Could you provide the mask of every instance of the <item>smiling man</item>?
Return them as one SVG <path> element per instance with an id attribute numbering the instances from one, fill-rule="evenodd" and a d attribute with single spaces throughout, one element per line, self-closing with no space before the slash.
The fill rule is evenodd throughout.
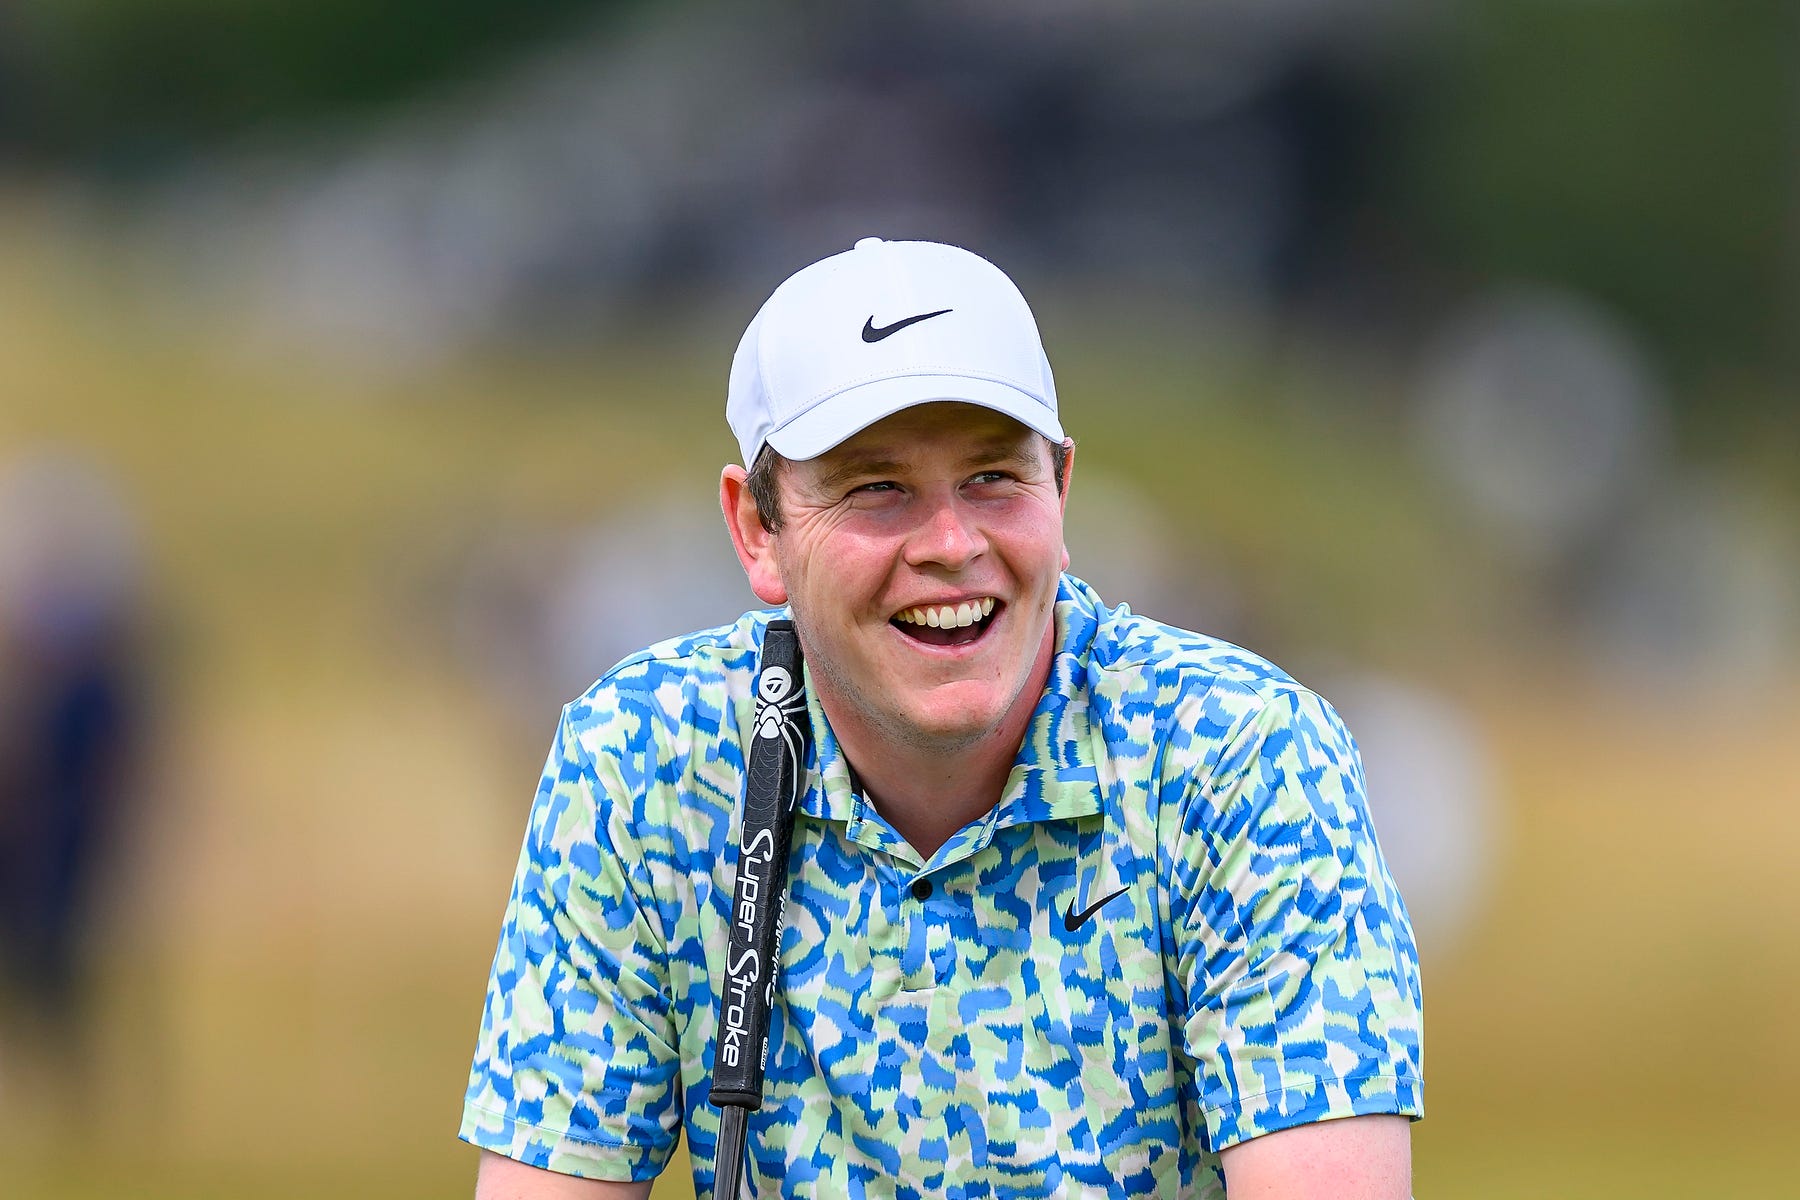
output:
<path id="1" fill-rule="evenodd" d="M 804 651 L 815 755 L 795 826 L 764 1106 L 749 1121 L 749 1186 L 758 1197 L 1133 1196 L 1395 1200 L 1410 1194 L 1409 1120 L 1422 1115 L 1420 981 L 1409 922 L 1373 836 L 1354 742 L 1325 701 L 1249 651 L 1112 608 L 1071 574 L 1061 534 L 1074 460 L 1033 316 L 1012 282 L 984 259 L 949 246 L 868 239 L 789 278 L 765 303 L 738 346 L 726 408 L 746 466 L 726 466 L 719 491 L 733 545 L 766 611 L 632 655 L 566 708 L 532 812 L 494 966 L 461 1129 L 482 1150 L 480 1197 L 644 1196 L 685 1132 L 700 1197 L 711 1195 L 719 1114 L 707 1102 L 756 656 L 770 619 L 791 614 Z"/>

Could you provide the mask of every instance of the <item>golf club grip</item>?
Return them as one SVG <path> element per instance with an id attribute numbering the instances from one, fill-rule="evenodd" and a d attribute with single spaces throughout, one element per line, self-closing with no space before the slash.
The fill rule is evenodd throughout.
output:
<path id="1" fill-rule="evenodd" d="M 745 795 L 731 913 L 726 969 L 721 989 L 710 1101 L 717 1107 L 750 1110 L 760 1107 L 767 1054 L 767 1034 L 777 967 L 777 946 L 787 889 L 787 869 L 795 806 L 803 786 L 811 728 L 806 708 L 800 645 L 791 621 L 775 619 L 766 629 L 756 684 L 756 709 L 748 740 Z"/>

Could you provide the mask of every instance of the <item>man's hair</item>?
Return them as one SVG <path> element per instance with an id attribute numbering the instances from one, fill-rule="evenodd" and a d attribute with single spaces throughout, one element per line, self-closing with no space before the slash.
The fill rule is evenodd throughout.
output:
<path id="1" fill-rule="evenodd" d="M 760 523 L 768 533 L 780 532 L 783 522 L 779 496 L 778 477 L 788 460 L 770 445 L 764 444 L 746 478 L 746 487 L 757 506 Z M 1050 448 L 1055 486 L 1059 496 L 1063 491 L 1071 446 L 1069 442 L 1058 443 L 1044 438 Z"/>

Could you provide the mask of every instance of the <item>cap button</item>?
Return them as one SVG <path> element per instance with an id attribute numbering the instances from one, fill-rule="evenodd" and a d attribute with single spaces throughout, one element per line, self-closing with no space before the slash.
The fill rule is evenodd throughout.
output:
<path id="1" fill-rule="evenodd" d="M 874 246 L 883 244 L 884 239 L 877 237 L 867 237 L 857 241 L 853 248 L 859 250 Z"/>

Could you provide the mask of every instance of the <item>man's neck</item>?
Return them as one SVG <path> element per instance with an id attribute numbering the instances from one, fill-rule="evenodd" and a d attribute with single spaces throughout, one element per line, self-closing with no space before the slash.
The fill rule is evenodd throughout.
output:
<path id="1" fill-rule="evenodd" d="M 852 746 L 843 746 L 862 792 L 903 838 L 926 860 L 963 826 L 984 816 L 999 803 L 1022 739 L 1014 739 L 1010 746 L 974 747 L 950 754 L 926 753 L 915 755 L 860 755 Z"/>

